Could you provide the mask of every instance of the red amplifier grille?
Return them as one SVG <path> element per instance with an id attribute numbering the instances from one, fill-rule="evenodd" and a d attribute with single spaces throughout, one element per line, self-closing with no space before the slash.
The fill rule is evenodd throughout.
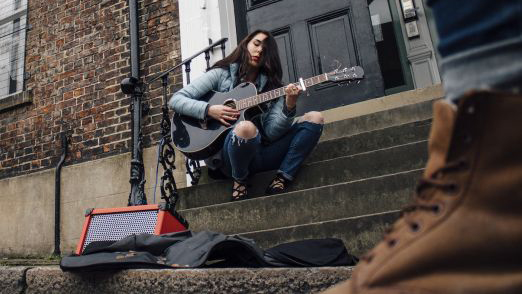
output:
<path id="1" fill-rule="evenodd" d="M 132 206 L 128 207 L 105 209 L 97 209 L 89 210 L 84 221 L 83 231 L 78 244 L 76 253 L 81 254 L 87 245 L 95 241 L 116 241 L 133 234 L 139 234 L 146 233 L 159 235 L 160 234 L 182 231 L 188 229 L 188 223 L 177 214 L 173 215 L 167 210 L 163 210 L 159 205 L 152 205 Z"/>

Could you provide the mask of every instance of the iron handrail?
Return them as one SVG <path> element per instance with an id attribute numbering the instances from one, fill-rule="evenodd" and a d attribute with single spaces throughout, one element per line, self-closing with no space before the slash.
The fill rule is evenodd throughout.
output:
<path id="1" fill-rule="evenodd" d="M 179 199 L 177 188 L 173 174 L 173 170 L 176 169 L 175 164 L 175 153 L 172 144 L 172 140 L 170 132 L 171 124 L 167 102 L 168 102 L 168 75 L 176 69 L 184 65 L 188 85 L 190 82 L 190 64 L 193 59 L 204 53 L 208 70 L 210 59 L 210 51 L 216 47 L 221 46 L 222 55 L 225 56 L 225 43 L 229 38 L 223 38 L 206 47 L 190 57 L 184 60 L 180 63 L 150 79 L 146 84 L 147 87 L 157 80 L 162 79 L 163 99 L 161 127 L 161 137 L 158 150 L 159 152 L 158 156 L 157 169 L 161 163 L 163 170 L 163 174 L 160 185 L 161 197 L 167 204 L 170 210 L 175 211 L 175 207 Z M 185 164 L 193 185 L 197 184 L 201 175 L 201 168 L 198 161 L 190 160 L 186 157 Z M 156 185 L 153 191 L 156 192 Z"/>
<path id="2" fill-rule="evenodd" d="M 220 46 L 218 45 L 224 46 L 225 42 L 228 41 L 228 38 L 223 38 L 206 47 L 195 54 L 188 58 L 187 58 L 180 63 L 173 67 L 159 74 L 155 77 L 148 81 L 148 84 L 150 84 L 157 80 L 166 76 L 171 72 L 183 65 L 189 63 L 195 58 L 204 53 L 209 51 L 215 47 Z"/>

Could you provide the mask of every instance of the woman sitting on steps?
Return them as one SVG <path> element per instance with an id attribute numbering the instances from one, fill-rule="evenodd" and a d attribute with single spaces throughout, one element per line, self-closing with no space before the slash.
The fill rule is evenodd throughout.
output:
<path id="1" fill-rule="evenodd" d="M 261 113 L 250 120 L 241 121 L 229 132 L 224 141 L 222 149 L 205 161 L 209 168 L 233 179 L 232 201 L 247 199 L 249 197 L 246 184 L 248 176 L 260 172 L 277 169 L 277 174 L 265 190 L 267 195 L 281 193 L 285 191 L 306 158 L 317 144 L 323 128 L 323 118 L 320 112 L 309 112 L 295 120 L 297 99 L 302 90 L 298 85 L 290 84 L 285 89 L 285 96 L 258 105 Z M 228 92 L 241 83 L 246 82 L 254 83 L 260 93 L 281 87 L 282 70 L 276 42 L 268 31 L 256 30 L 243 39 L 231 54 L 217 63 L 203 75 L 173 95 L 169 102 L 169 107 L 180 114 L 203 120 L 214 119 L 228 127 L 238 119 L 240 112 L 234 108 L 223 105 L 211 105 L 202 100 L 209 91 Z"/>

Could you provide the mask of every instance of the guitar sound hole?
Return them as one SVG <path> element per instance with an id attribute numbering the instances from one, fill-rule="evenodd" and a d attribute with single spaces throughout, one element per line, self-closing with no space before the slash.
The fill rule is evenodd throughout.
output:
<path id="1" fill-rule="evenodd" d="M 224 106 L 227 106 L 234 109 L 238 109 L 236 107 L 236 101 L 234 100 L 228 100 L 224 102 Z M 233 125 L 234 124 L 238 121 L 236 120 L 226 120 Z"/>
<path id="2" fill-rule="evenodd" d="M 227 106 L 231 108 L 236 109 L 236 105 L 235 101 L 231 100 L 227 100 L 229 101 L 225 101 L 224 106 Z"/>

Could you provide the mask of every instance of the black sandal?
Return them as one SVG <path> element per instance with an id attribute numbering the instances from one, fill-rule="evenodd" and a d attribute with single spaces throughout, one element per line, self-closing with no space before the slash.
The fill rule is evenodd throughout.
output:
<path id="1" fill-rule="evenodd" d="M 285 192 L 290 181 L 284 178 L 280 175 L 276 175 L 276 176 L 272 181 L 268 187 L 266 189 L 265 193 L 266 195 L 270 195 L 279 194 Z"/>
<path id="2" fill-rule="evenodd" d="M 247 186 L 248 185 L 233 181 L 232 192 L 231 202 L 232 201 L 238 201 L 248 199 L 248 193 Z M 235 188 L 234 185 L 236 183 L 238 184 Z"/>

